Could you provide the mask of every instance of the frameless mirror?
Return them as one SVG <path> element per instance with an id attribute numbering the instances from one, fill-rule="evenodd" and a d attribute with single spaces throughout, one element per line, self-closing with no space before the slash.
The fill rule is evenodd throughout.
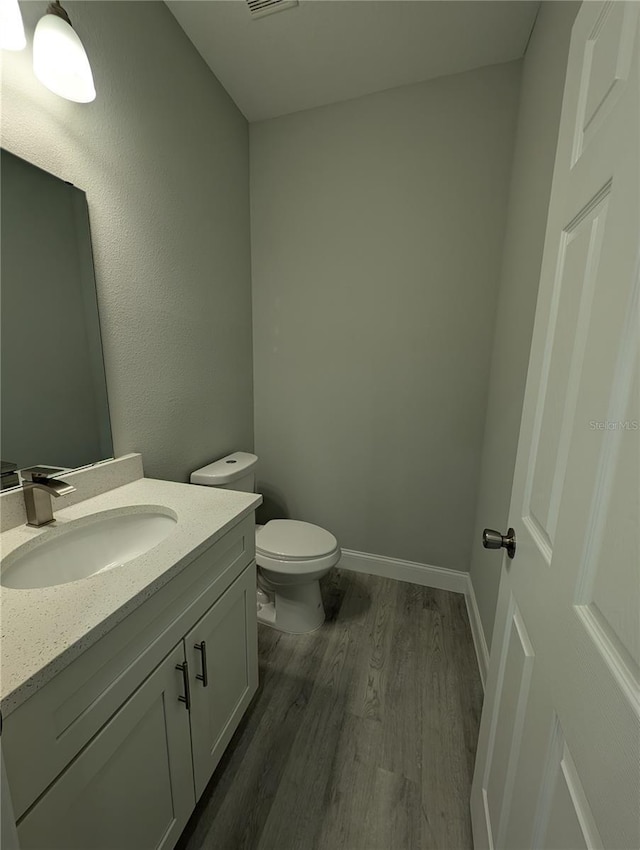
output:
<path id="1" fill-rule="evenodd" d="M 38 465 L 71 469 L 112 457 L 113 453 L 93 264 L 87 202 L 85 192 L 2 149 L 0 165 L 1 187 L 0 416 L 1 488 L 18 485 L 20 469 Z"/>

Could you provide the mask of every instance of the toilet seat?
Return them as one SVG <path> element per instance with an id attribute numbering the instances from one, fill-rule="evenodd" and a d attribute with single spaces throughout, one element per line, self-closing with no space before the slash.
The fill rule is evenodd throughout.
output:
<path id="1" fill-rule="evenodd" d="M 272 520 L 265 525 L 259 528 L 256 535 L 256 549 L 268 556 L 272 556 L 284 560 L 303 560 L 325 556 L 337 548 L 337 540 L 331 533 L 320 527 L 307 522 L 292 520 Z"/>
<path id="2" fill-rule="evenodd" d="M 309 523 L 292 520 L 273 520 L 256 529 L 256 561 L 259 566 L 286 574 L 304 576 L 335 565 L 338 561 L 341 553 L 336 539 L 331 533 L 320 527 Z"/>

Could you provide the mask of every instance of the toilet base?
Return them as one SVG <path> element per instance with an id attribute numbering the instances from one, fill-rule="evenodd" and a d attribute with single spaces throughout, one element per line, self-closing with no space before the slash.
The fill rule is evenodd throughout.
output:
<path id="1" fill-rule="evenodd" d="M 273 601 L 265 603 L 258 599 L 258 621 L 277 630 L 292 634 L 305 634 L 316 630 L 321 627 L 325 619 L 325 614 L 322 602 L 319 581 L 315 579 L 300 584 L 278 585 L 272 583 L 262 574 L 260 578 L 260 585 L 267 590 Z"/>

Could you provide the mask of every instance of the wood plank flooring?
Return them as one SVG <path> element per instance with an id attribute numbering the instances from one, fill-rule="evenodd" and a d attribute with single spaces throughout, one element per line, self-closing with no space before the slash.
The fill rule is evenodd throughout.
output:
<path id="1" fill-rule="evenodd" d="M 335 569 L 322 584 L 327 620 L 323 628 L 309 635 L 292 636 L 259 626 L 260 687 L 179 842 L 177 850 L 472 850 L 468 805 L 482 699 L 481 685 L 463 595 Z"/>

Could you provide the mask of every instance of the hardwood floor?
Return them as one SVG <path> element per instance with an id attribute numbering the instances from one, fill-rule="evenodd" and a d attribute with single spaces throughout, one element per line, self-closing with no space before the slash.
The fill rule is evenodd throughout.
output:
<path id="1" fill-rule="evenodd" d="M 468 803 L 482 699 L 482 691 L 463 595 L 380 578 L 335 570 L 324 581 L 323 592 L 328 619 L 322 629 L 305 636 L 290 636 L 262 626 L 259 632 L 260 688 L 178 843 L 179 850 L 465 850 L 472 848 Z"/>

